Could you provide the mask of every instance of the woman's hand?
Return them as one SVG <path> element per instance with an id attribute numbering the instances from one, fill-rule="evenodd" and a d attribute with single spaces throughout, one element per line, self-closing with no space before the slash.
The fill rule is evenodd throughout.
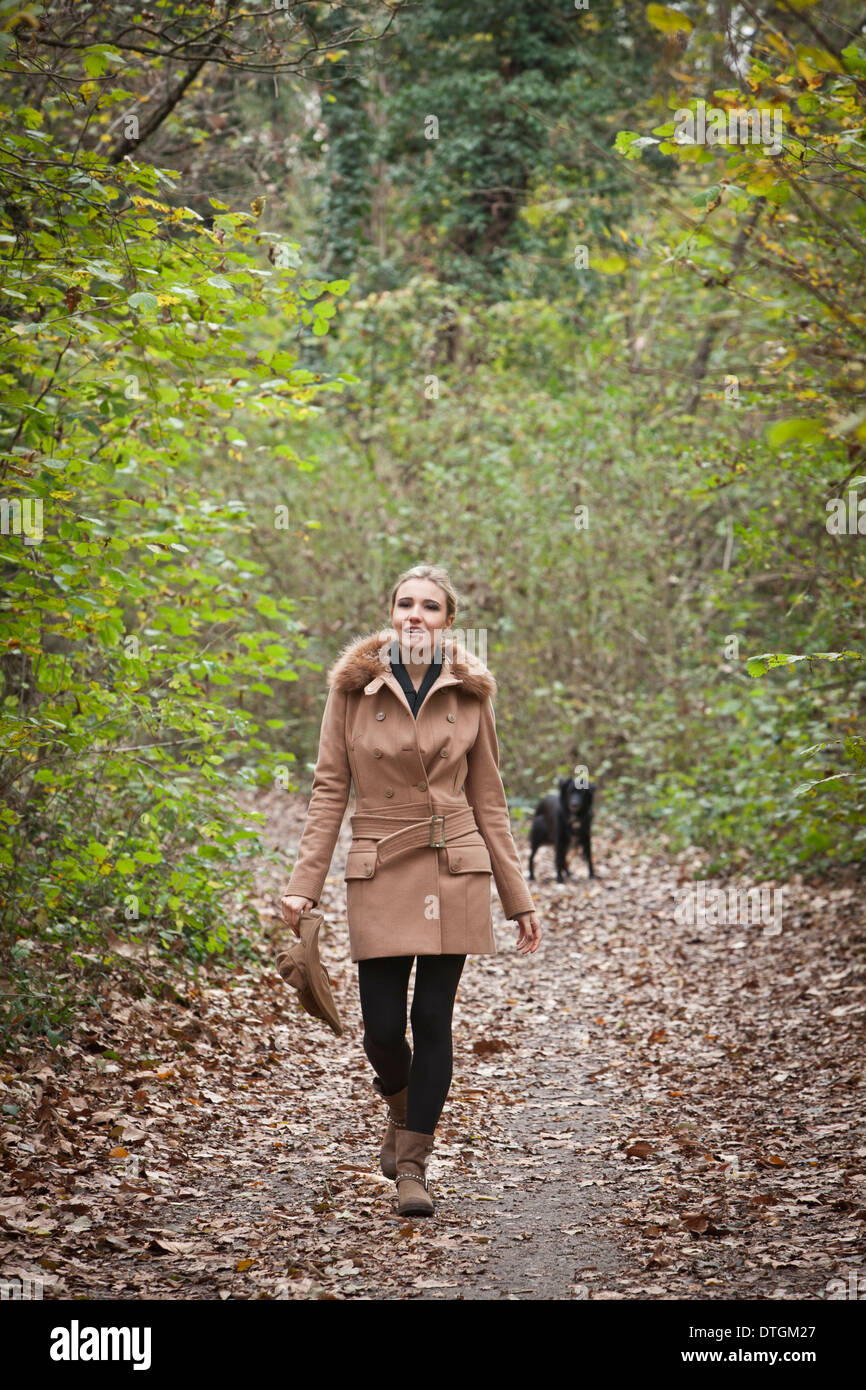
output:
<path id="1" fill-rule="evenodd" d="M 284 895 L 280 900 L 281 913 L 284 921 L 290 926 L 295 935 L 300 936 L 299 927 L 299 921 L 301 914 L 313 907 L 313 900 L 304 897 L 293 895 Z"/>
<path id="2" fill-rule="evenodd" d="M 540 921 L 537 914 L 534 910 L 519 915 L 516 919 L 519 929 L 519 935 L 517 945 L 518 952 L 524 954 L 533 953 L 540 943 L 541 935 Z"/>

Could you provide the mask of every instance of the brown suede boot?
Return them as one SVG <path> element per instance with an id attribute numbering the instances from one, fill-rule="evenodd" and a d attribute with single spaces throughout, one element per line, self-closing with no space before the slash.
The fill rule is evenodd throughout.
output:
<path id="1" fill-rule="evenodd" d="M 398 1128 L 396 1132 L 396 1178 L 398 1201 L 398 1216 L 424 1216 L 434 1214 L 434 1205 L 429 1195 L 426 1177 L 426 1164 L 434 1146 L 434 1135 Z"/>
<path id="2" fill-rule="evenodd" d="M 396 1132 L 398 1128 L 405 1128 L 408 1096 L 408 1085 L 393 1095 L 385 1095 L 380 1078 L 375 1077 L 372 1084 L 374 1089 L 386 1102 L 390 1112 L 388 1124 L 380 1152 L 380 1164 L 382 1173 L 387 1177 L 392 1178 L 396 1177 Z"/>

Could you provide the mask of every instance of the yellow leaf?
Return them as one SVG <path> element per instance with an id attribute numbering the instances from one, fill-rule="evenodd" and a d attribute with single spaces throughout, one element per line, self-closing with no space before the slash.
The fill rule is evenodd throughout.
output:
<path id="1" fill-rule="evenodd" d="M 773 172 L 758 170 L 749 180 L 747 184 L 747 190 L 751 193 L 761 194 L 766 192 L 776 184 L 776 178 Z"/>
<path id="2" fill-rule="evenodd" d="M 236 1272 L 244 1272 L 251 1267 L 255 1260 L 247 1258 L 239 1261 L 236 1265 Z"/>
<path id="3" fill-rule="evenodd" d="M 784 56 L 787 56 L 790 51 L 790 45 L 786 43 L 780 36 L 770 32 L 762 33 L 762 42 L 766 43 Z"/>
<path id="4" fill-rule="evenodd" d="M 768 365 L 770 371 L 780 371 L 792 361 L 796 356 L 796 351 L 792 346 L 781 359 Z"/>
<path id="5" fill-rule="evenodd" d="M 810 63 L 813 68 L 820 71 L 831 71 L 840 73 L 845 70 L 837 58 L 831 53 L 824 49 L 809 45 L 798 45 L 795 51 L 798 64 L 801 59 Z"/>
<path id="6" fill-rule="evenodd" d="M 590 258 L 590 267 L 605 274 L 619 274 L 627 268 L 628 263 L 626 259 L 617 253 L 606 256 Z"/>
<path id="7" fill-rule="evenodd" d="M 692 22 L 687 16 L 676 10 L 659 4 L 648 4 L 646 8 L 646 16 L 650 24 L 664 34 L 670 34 L 678 32 L 690 33 L 693 27 Z"/>

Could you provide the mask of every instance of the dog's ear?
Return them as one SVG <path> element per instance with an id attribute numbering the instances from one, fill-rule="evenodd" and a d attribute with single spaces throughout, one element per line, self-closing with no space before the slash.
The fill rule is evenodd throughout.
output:
<path id="1" fill-rule="evenodd" d="M 561 794 L 568 787 L 571 779 L 567 778 L 558 778 L 558 785 Z"/>

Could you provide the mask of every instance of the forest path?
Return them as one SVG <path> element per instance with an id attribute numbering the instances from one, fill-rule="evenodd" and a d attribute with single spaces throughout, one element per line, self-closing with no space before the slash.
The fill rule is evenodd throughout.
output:
<path id="1" fill-rule="evenodd" d="M 689 864 L 645 855 L 637 844 L 600 826 L 594 847 L 599 877 L 591 882 L 575 854 L 571 881 L 555 884 L 550 850 L 540 852 L 534 893 L 545 935 L 533 957 L 516 955 L 516 927 L 493 908 L 500 954 L 468 957 L 454 1012 L 454 1076 L 429 1169 L 435 1217 L 398 1219 L 394 1185 L 377 1170 L 385 1108 L 372 1091 L 344 913 L 343 855 L 350 839 L 347 821 L 321 905 L 329 928 L 320 945 L 346 1029 L 342 1039 L 297 1008 L 294 994 L 271 967 L 277 943 L 289 931 L 275 919 L 280 881 L 263 868 L 255 903 L 266 926 L 261 965 L 169 1000 L 133 999 L 116 987 L 77 1027 L 62 1070 L 49 1049 L 35 1049 L 24 1070 L 5 1070 L 4 1196 L 0 1200 L 0 1252 L 4 1280 L 40 1277 L 45 1298 L 676 1299 L 824 1299 L 864 1271 L 866 1148 L 862 1102 L 864 933 L 861 884 L 841 879 L 821 889 L 785 884 L 781 924 L 678 924 L 673 910 Z M 267 839 L 291 857 L 306 807 L 299 799 L 259 793 L 243 802 L 268 813 Z"/>

